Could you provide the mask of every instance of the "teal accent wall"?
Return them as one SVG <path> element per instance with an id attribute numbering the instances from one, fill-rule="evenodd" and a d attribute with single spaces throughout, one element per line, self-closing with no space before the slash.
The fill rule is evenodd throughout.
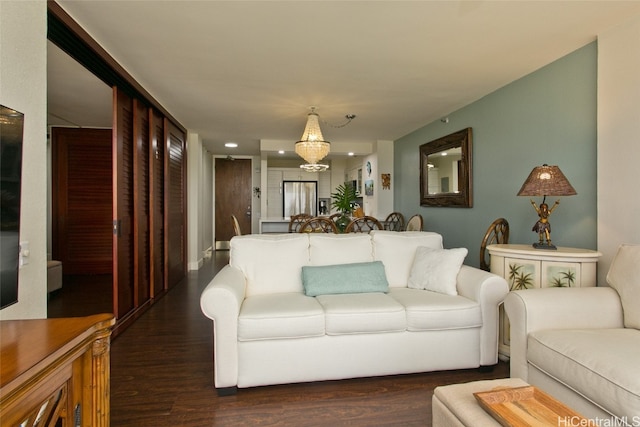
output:
<path id="1" fill-rule="evenodd" d="M 447 115 L 449 122 L 435 121 L 395 141 L 394 148 L 394 170 L 399 171 L 394 178 L 394 209 L 408 216 L 419 213 L 425 218 L 425 230 L 442 233 L 445 248 L 464 247 L 470 249 L 465 264 L 479 267 L 479 247 L 488 227 L 495 218 L 505 217 L 510 223 L 510 243 L 533 244 L 539 237 L 531 229 L 538 218 L 527 197 L 515 196 L 534 166 L 543 164 L 558 165 L 579 194 L 560 198 L 560 204 L 549 218 L 552 228 L 552 242 L 558 246 L 597 249 L 596 228 L 597 202 L 596 197 L 597 127 L 597 43 L 593 42 L 550 64 L 489 94 L 475 102 Z M 473 208 L 420 207 L 420 179 L 419 148 L 422 144 L 470 126 L 473 131 Z M 547 197 L 550 207 L 557 198 Z M 540 205 L 542 198 L 534 199 Z"/>

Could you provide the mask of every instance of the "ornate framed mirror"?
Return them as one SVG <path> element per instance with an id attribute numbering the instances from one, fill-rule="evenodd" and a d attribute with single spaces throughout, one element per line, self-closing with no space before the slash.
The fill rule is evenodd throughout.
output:
<path id="1" fill-rule="evenodd" d="M 467 128 L 424 144 L 420 146 L 420 204 L 424 206 L 447 207 L 472 207 L 472 128 Z"/>

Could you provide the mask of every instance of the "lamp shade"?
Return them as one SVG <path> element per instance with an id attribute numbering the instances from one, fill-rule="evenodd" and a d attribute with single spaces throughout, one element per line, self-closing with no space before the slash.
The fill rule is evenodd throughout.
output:
<path id="1" fill-rule="evenodd" d="M 576 195 L 577 193 L 562 172 L 558 166 L 550 166 L 545 164 L 541 166 L 537 166 L 533 169 L 517 194 L 519 196 L 563 196 Z"/>
<path id="2" fill-rule="evenodd" d="M 313 111 L 308 114 L 308 118 L 301 140 L 295 143 L 295 152 L 306 161 L 310 164 L 316 164 L 330 153 L 330 143 L 324 140 L 319 124 L 318 114 Z"/>

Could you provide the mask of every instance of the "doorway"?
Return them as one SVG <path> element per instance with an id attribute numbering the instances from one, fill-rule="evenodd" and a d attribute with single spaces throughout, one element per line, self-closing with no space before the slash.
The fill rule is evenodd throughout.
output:
<path id="1" fill-rule="evenodd" d="M 63 286 L 49 297 L 48 317 L 81 316 L 103 312 L 111 312 L 113 304 L 112 275 L 112 234 L 111 230 L 112 212 L 112 131 L 108 129 L 67 128 L 53 127 L 51 131 L 52 163 L 52 258 L 63 262 Z"/>
<path id="2" fill-rule="evenodd" d="M 233 215 L 237 218 L 242 234 L 250 234 L 252 220 L 251 216 L 252 208 L 251 204 L 252 199 L 251 159 L 237 159 L 229 157 L 215 159 L 215 249 L 229 249 L 229 242 L 234 233 L 231 217 Z"/>

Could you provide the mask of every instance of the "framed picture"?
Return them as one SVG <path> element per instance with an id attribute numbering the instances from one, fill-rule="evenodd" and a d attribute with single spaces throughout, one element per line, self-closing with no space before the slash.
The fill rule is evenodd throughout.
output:
<path id="1" fill-rule="evenodd" d="M 374 192 L 374 181 L 369 179 L 365 181 L 365 195 L 368 196 L 373 196 Z"/>

